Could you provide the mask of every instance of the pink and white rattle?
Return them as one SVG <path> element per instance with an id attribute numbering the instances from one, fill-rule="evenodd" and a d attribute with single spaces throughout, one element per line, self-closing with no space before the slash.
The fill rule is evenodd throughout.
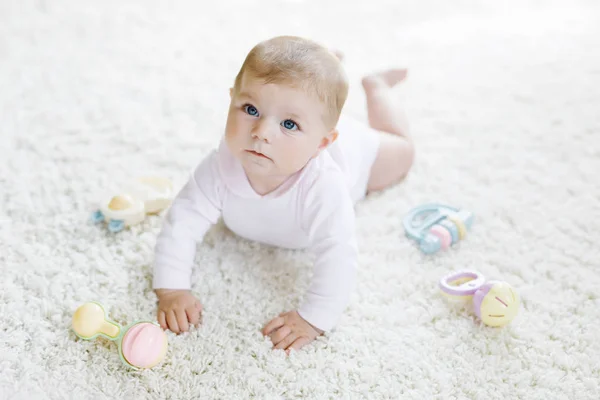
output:
<path id="1" fill-rule="evenodd" d="M 474 311 L 477 316 L 484 324 L 494 327 L 501 327 L 511 322 L 518 312 L 520 301 L 519 297 L 515 290 L 506 282 L 494 280 L 486 282 L 483 275 L 479 272 L 466 270 L 451 273 L 442 278 L 439 283 L 440 288 L 444 294 L 453 297 L 457 297 L 463 299 L 470 299 L 472 296 Z"/>
<path id="2" fill-rule="evenodd" d="M 166 353 L 168 344 L 165 332 L 155 323 L 148 321 L 137 321 L 124 328 L 110 319 L 101 304 L 94 302 L 89 302 L 82 305 L 75 311 L 72 321 L 72 327 L 76 335 L 82 339 L 89 340 L 102 336 L 117 343 L 120 356 L 122 361 L 125 365 L 134 369 L 147 369 L 155 366 L 162 361 Z"/>

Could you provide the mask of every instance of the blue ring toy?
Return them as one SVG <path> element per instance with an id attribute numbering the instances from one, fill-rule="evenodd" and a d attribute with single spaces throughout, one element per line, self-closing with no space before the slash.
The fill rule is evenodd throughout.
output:
<path id="1" fill-rule="evenodd" d="M 428 254 L 434 254 L 442 248 L 442 241 L 439 236 L 430 231 L 434 227 L 447 231 L 451 239 L 451 246 L 461 240 L 461 227 L 451 220 L 457 220 L 463 224 L 463 231 L 471 229 L 473 222 L 473 214 L 466 210 L 435 203 L 429 203 L 414 208 L 407 214 L 403 220 L 404 227 L 407 237 L 416 241 L 423 253 Z"/>

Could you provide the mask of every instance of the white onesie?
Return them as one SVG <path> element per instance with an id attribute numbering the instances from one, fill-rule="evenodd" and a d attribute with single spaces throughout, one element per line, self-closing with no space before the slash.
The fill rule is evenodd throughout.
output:
<path id="1" fill-rule="evenodd" d="M 258 195 L 252 188 L 239 161 L 231 153 L 223 139 L 218 149 L 210 153 L 198 166 L 171 205 L 157 240 L 153 284 L 154 289 L 190 289 L 192 268 L 196 252 L 196 244 L 201 241 L 209 228 L 221 217 L 228 228 L 240 236 L 271 245 L 293 249 L 308 248 L 315 256 L 314 273 L 311 283 L 298 312 L 305 320 L 323 331 L 334 327 L 345 308 L 355 284 L 357 257 L 354 223 L 354 203 L 364 197 L 371 167 L 378 151 L 379 141 L 377 132 L 353 120 L 342 118 L 338 124 L 339 139 L 326 150 L 322 152 L 275 191 L 264 196 Z"/>

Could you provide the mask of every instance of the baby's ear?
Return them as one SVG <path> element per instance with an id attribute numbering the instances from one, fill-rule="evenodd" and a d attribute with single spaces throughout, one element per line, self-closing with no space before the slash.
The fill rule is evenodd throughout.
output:
<path id="1" fill-rule="evenodd" d="M 339 132 L 336 128 L 334 128 L 323 138 L 319 147 L 319 150 L 322 150 L 326 148 L 337 140 Z"/>

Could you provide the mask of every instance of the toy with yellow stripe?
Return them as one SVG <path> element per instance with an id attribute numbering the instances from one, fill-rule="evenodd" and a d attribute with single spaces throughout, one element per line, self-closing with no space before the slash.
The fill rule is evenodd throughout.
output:
<path id="1" fill-rule="evenodd" d="M 426 254 L 434 254 L 440 250 L 444 250 L 465 238 L 467 231 L 471 228 L 473 221 L 473 215 L 471 212 L 436 203 L 431 203 L 416 207 L 409 212 L 404 218 L 403 223 L 405 230 L 407 236 L 417 242 L 422 252 Z"/>

